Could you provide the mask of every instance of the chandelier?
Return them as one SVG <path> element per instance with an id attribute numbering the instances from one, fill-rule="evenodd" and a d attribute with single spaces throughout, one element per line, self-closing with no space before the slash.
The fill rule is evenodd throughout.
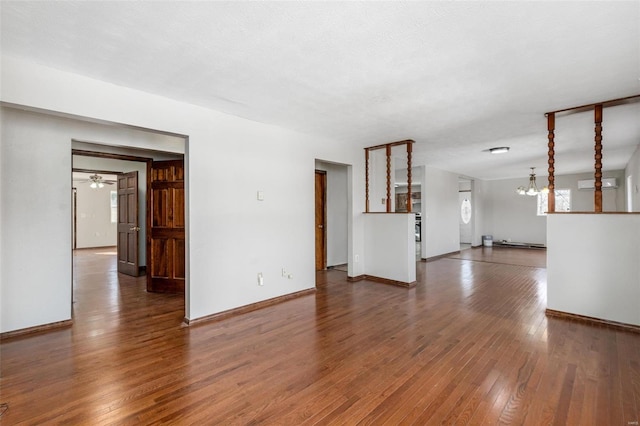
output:
<path id="1" fill-rule="evenodd" d="M 535 167 L 530 167 L 531 171 L 529 179 L 529 184 L 527 188 L 523 186 L 519 186 L 515 191 L 520 195 L 526 195 L 533 196 L 537 195 L 541 192 L 546 193 L 550 192 L 546 186 L 540 191 L 537 186 L 536 183 Z"/>

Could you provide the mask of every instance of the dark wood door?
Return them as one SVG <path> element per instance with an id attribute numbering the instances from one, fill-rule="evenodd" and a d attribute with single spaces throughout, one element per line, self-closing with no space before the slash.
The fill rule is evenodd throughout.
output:
<path id="1" fill-rule="evenodd" d="M 322 171 L 316 171 L 315 174 L 315 260 L 316 270 L 322 270 L 326 269 L 326 172 Z"/>
<path id="2" fill-rule="evenodd" d="M 138 243 L 139 224 L 138 219 L 138 175 L 136 171 L 118 175 L 117 188 L 117 203 L 118 207 L 117 234 L 117 246 L 118 272 L 133 276 L 139 276 Z"/>
<path id="3" fill-rule="evenodd" d="M 151 166 L 150 179 L 150 220 L 148 244 L 148 255 L 147 290 L 151 292 L 176 293 L 184 293 L 185 285 L 185 225 L 184 164 L 183 160 L 173 160 L 171 161 L 154 161 Z"/>

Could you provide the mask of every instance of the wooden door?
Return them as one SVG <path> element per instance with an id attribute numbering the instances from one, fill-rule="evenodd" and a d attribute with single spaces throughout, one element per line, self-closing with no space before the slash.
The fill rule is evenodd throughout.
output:
<path id="1" fill-rule="evenodd" d="M 148 244 L 148 255 L 147 290 L 151 292 L 176 293 L 184 293 L 185 285 L 185 225 L 184 164 L 183 160 L 172 160 L 170 161 L 154 161 L 151 166 L 150 179 L 150 209 L 149 216 L 150 222 Z"/>
<path id="2" fill-rule="evenodd" d="M 137 171 L 126 173 L 118 175 L 117 188 L 117 203 L 118 207 L 117 234 L 117 246 L 118 272 L 133 276 L 139 276 L 138 243 L 138 233 L 140 229 L 138 221 L 138 178 Z"/>
<path id="3" fill-rule="evenodd" d="M 316 170 L 315 173 L 315 258 L 316 270 L 322 270 L 326 269 L 326 185 L 326 172 Z"/>

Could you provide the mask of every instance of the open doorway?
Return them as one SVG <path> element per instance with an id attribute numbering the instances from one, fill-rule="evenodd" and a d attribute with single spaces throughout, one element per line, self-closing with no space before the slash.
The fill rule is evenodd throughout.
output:
<path id="1" fill-rule="evenodd" d="M 324 161 L 316 160 L 315 165 L 316 187 L 316 270 L 329 269 L 348 272 L 348 166 Z M 320 268 L 321 262 L 324 257 L 324 268 Z"/>
<path id="2" fill-rule="evenodd" d="M 139 286 L 142 291 L 167 292 L 179 294 L 184 304 L 185 288 L 185 266 L 186 262 L 184 224 L 185 213 L 184 196 L 184 154 L 100 145 L 74 141 L 72 148 L 72 166 L 75 174 L 92 172 L 88 181 L 74 180 L 74 186 L 87 185 L 83 189 L 84 195 L 94 197 L 93 202 L 79 199 L 83 194 L 77 189 L 75 193 L 74 229 L 78 229 L 77 223 L 92 216 L 97 216 L 98 204 L 109 207 L 108 215 L 112 226 L 109 250 L 95 248 L 96 244 L 90 245 L 84 244 L 83 248 L 94 247 L 81 253 L 74 252 L 73 282 L 75 287 L 88 273 L 96 278 L 109 276 L 114 279 L 106 280 L 106 286 L 113 289 L 112 293 L 118 294 L 122 284 Z M 167 238 L 166 229 L 158 230 L 156 222 L 164 221 L 160 226 L 164 226 L 167 218 L 173 223 L 179 223 L 181 228 L 180 244 L 175 243 L 176 238 Z M 168 275 L 173 278 L 177 269 L 181 285 L 169 292 L 162 288 L 149 287 L 149 283 L 156 284 L 157 278 L 165 282 Z M 105 203 L 95 200 L 96 195 L 106 190 L 109 196 Z M 102 187 L 92 183 L 99 177 Z M 172 180 L 167 190 L 166 181 L 170 176 Z M 76 242 L 74 249 L 81 248 Z M 76 231 L 74 237 L 81 235 Z M 171 208 L 164 208 L 170 204 Z"/>
<path id="3" fill-rule="evenodd" d="M 78 208 L 76 214 L 76 226 L 81 230 L 92 217 L 102 217 L 103 226 L 110 226 L 109 235 L 104 235 L 97 243 L 95 234 L 86 244 L 79 245 L 80 248 L 86 248 L 110 245 L 117 248 L 117 271 L 136 277 L 145 274 L 147 264 L 145 242 L 146 238 L 147 206 L 147 170 L 152 159 L 148 157 L 101 152 L 106 148 L 96 145 L 81 144 L 83 149 L 72 148 L 72 164 L 74 176 L 74 184 L 78 189 Z M 89 179 L 82 181 L 75 180 L 79 173 L 89 174 Z M 136 179 L 129 179 L 130 175 Z M 136 238 L 129 238 L 130 234 Z"/>
<path id="4" fill-rule="evenodd" d="M 117 235 L 117 194 L 115 185 L 118 172 L 98 170 L 81 170 L 75 169 L 72 174 L 73 183 L 72 224 L 73 239 L 72 239 L 73 249 L 95 248 L 102 247 L 115 247 Z"/>
<path id="5" fill-rule="evenodd" d="M 460 250 L 468 249 L 472 247 L 472 241 L 474 232 L 473 221 L 472 219 L 474 214 L 474 202 L 472 198 L 472 188 L 473 182 L 469 179 L 461 177 L 458 179 L 459 185 L 459 197 L 458 201 L 460 214 L 459 218 Z"/>

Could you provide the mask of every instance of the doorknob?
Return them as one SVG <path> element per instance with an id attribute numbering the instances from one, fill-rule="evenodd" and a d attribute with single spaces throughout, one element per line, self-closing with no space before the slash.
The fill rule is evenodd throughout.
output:
<path id="1" fill-rule="evenodd" d="M 132 227 L 128 230 L 131 231 L 140 231 L 141 228 L 137 226 L 133 227 Z"/>

